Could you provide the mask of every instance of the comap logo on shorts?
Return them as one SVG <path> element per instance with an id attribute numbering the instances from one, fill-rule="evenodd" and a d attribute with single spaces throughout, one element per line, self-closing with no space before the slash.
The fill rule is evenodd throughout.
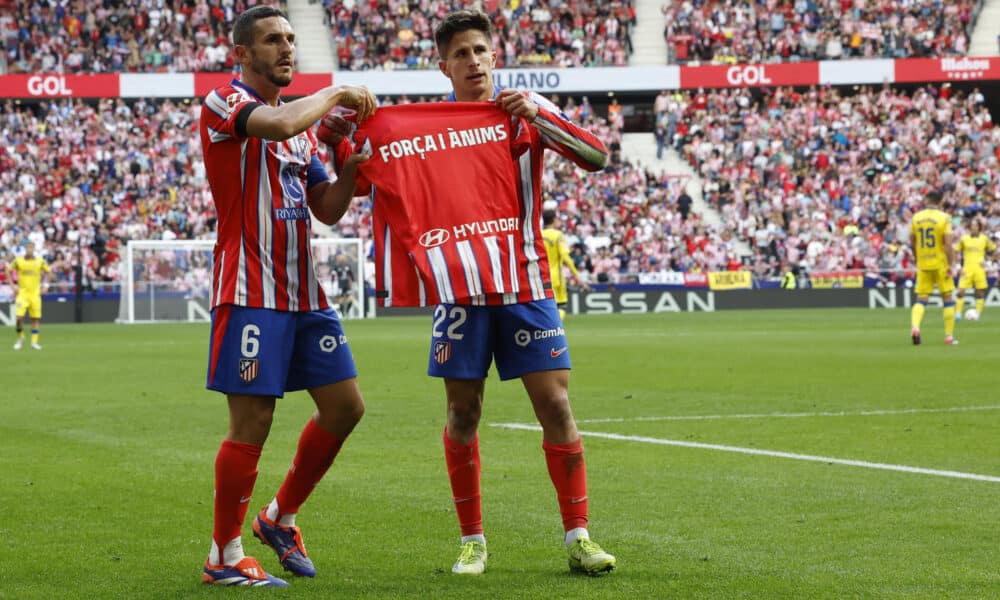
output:
<path id="1" fill-rule="evenodd" d="M 439 246 L 447 242 L 450 238 L 450 232 L 446 229 L 437 228 L 426 231 L 420 235 L 418 240 L 421 245 L 426 248 L 431 248 Z"/>
<path id="2" fill-rule="evenodd" d="M 321 351 L 327 353 L 335 351 L 338 346 L 338 341 L 336 337 L 332 335 L 324 335 L 319 341 L 319 346 Z M 340 345 L 348 343 L 347 342 L 346 336 L 342 335 L 339 341 Z"/>
<path id="3" fill-rule="evenodd" d="M 540 340 L 558 337 L 565 335 L 565 330 L 561 327 L 553 329 L 528 331 L 523 329 L 516 331 L 514 335 L 514 340 L 517 345 L 521 347 L 527 346 L 534 340 Z"/>
<path id="4" fill-rule="evenodd" d="M 346 334 L 341 334 L 339 338 L 333 335 L 324 335 L 319 341 L 319 345 L 321 352 L 330 353 L 336 350 L 340 346 L 347 345 L 348 341 Z"/>

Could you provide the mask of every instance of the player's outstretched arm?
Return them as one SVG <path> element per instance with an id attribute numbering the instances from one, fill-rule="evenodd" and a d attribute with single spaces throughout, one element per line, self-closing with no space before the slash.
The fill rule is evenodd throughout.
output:
<path id="1" fill-rule="evenodd" d="M 317 122 L 335 106 L 344 106 L 357 111 L 359 120 L 367 118 L 374 112 L 376 105 L 375 97 L 367 88 L 356 86 L 329 86 L 311 95 L 278 106 L 260 105 L 251 112 L 245 125 L 248 136 L 281 141 L 299 134 Z"/>
<path id="2" fill-rule="evenodd" d="M 607 165 L 609 153 L 606 147 L 595 135 L 565 118 L 553 104 L 537 95 L 509 89 L 500 91 L 495 100 L 496 104 L 511 114 L 526 119 L 539 131 L 546 146 L 572 161 L 583 169 L 593 172 L 601 170 Z"/>
<path id="3" fill-rule="evenodd" d="M 348 209 L 355 194 L 355 176 L 358 165 L 368 160 L 371 155 L 369 151 L 352 153 L 345 160 L 336 181 L 318 185 L 311 187 L 308 193 L 310 209 L 319 221 L 327 225 L 332 225 L 340 220 Z"/>

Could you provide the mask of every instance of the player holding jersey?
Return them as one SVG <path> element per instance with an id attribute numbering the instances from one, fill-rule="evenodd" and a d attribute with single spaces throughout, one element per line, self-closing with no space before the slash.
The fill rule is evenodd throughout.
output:
<path id="1" fill-rule="evenodd" d="M 955 303 L 951 296 L 955 286 L 952 270 L 955 265 L 951 217 L 939 208 L 942 201 L 941 192 L 932 191 L 927 194 L 927 201 L 930 206 L 916 213 L 910 223 L 910 241 L 916 261 L 917 271 L 915 290 L 917 299 L 911 310 L 911 336 L 914 346 L 921 343 L 920 327 L 930 295 L 936 286 L 942 297 L 945 334 L 945 344 L 951 345 L 959 343 L 953 338 L 955 310 Z"/>
<path id="2" fill-rule="evenodd" d="M 444 379 L 447 402 L 447 423 L 443 435 L 446 463 L 462 536 L 460 553 L 452 571 L 461 574 L 482 574 L 486 568 L 487 554 L 482 515 L 478 426 L 482 411 L 485 378 L 493 361 L 502 380 L 521 378 L 543 430 L 543 451 L 562 517 L 570 568 L 596 575 L 615 569 L 616 559 L 589 538 L 586 470 L 582 443 L 568 399 L 570 361 L 566 338 L 552 291 L 541 228 L 543 150 L 553 150 L 590 172 L 604 168 L 609 152 L 593 134 L 571 123 L 555 106 L 537 94 L 494 88 L 493 71 L 496 60 L 489 18 L 479 11 L 463 10 L 449 13 L 435 31 L 440 70 L 453 84 L 451 100 L 466 103 L 492 102 L 508 114 L 511 138 L 519 143 L 500 160 L 515 161 L 496 168 L 497 173 L 511 171 L 516 180 L 509 193 L 478 181 L 451 185 L 451 189 L 471 190 L 484 212 L 502 207 L 518 226 L 511 228 L 477 227 L 477 239 L 455 244 L 439 203 L 438 212 L 414 213 L 427 221 L 407 224 L 404 240 L 415 230 L 423 231 L 419 245 L 432 251 L 413 249 L 415 253 L 431 255 L 431 287 L 420 287 L 420 294 L 434 292 L 436 300 L 429 356 L 429 375 Z M 396 285 L 401 278 L 414 283 L 414 266 L 394 268 L 399 237 L 393 239 L 391 230 L 384 238 L 378 258 Z M 350 131 L 346 122 L 331 117 L 321 128 L 321 140 L 335 146 L 338 163 L 350 145 L 340 137 Z M 412 200 L 427 204 L 425 186 L 414 183 L 407 192 Z M 375 236 L 383 235 L 376 216 L 384 199 L 375 183 L 373 203 L 376 214 Z M 443 256 L 450 243 L 460 249 L 458 256 L 433 263 L 433 256 Z M 480 164 L 451 170 L 452 177 L 462 179 Z M 455 119 L 466 116 L 468 105 L 454 107 Z M 376 168 L 367 163 L 360 174 Z M 476 148 L 495 148 L 491 142 Z M 464 291 L 448 299 L 456 288 Z"/>
<path id="3" fill-rule="evenodd" d="M 15 258 L 8 267 L 8 271 L 12 274 L 17 274 L 18 289 L 15 301 L 16 311 L 16 325 L 17 339 L 13 347 L 14 351 L 22 348 L 24 335 L 23 328 L 23 319 L 27 313 L 31 321 L 31 347 L 36 350 L 42 350 L 39 341 L 39 325 L 42 314 L 41 288 L 44 275 L 51 272 L 49 265 L 44 258 L 34 256 L 34 245 L 31 241 L 25 245 L 25 256 Z"/>
<path id="4" fill-rule="evenodd" d="M 985 293 L 988 287 L 988 283 L 984 266 L 985 256 L 993 253 L 996 249 L 996 245 L 983 232 L 982 220 L 975 218 L 970 222 L 970 233 L 964 235 L 955 246 L 955 251 L 963 254 L 963 264 L 958 286 L 956 308 L 956 320 L 962 315 L 965 293 L 970 287 L 975 288 L 976 310 L 979 315 L 983 314 Z"/>
<path id="5" fill-rule="evenodd" d="M 213 303 L 207 387 L 227 394 L 230 428 L 215 460 L 214 524 L 211 547 L 202 575 L 203 582 L 221 585 L 286 586 L 285 581 L 267 574 L 255 559 L 244 554 L 241 531 L 257 475 L 257 464 L 271 427 L 276 400 L 287 391 L 308 389 L 317 409 L 303 430 L 289 472 L 273 500 L 260 511 L 253 523 L 254 535 L 275 550 L 282 565 L 297 576 L 316 575 L 295 522 L 297 512 L 330 466 L 364 411 L 352 354 L 343 330 L 314 273 L 310 247 L 310 209 L 323 223 L 336 223 L 346 210 L 342 188 L 353 188 L 352 171 L 364 157 L 356 154 L 348 159 L 343 179 L 331 184 L 317 154 L 310 127 L 336 105 L 352 106 L 364 117 L 374 110 L 375 98 L 362 88 L 330 87 L 293 102 L 282 103 L 279 92 L 291 82 L 295 60 L 295 36 L 285 16 L 275 9 L 258 5 L 237 17 L 233 30 L 234 54 L 241 67 L 241 77 L 208 93 L 202 109 L 200 131 L 208 179 L 218 215 L 218 239 L 214 252 Z"/>
<path id="6" fill-rule="evenodd" d="M 555 210 L 544 210 L 542 214 L 544 228 L 542 232 L 547 253 L 554 297 L 559 308 L 560 318 L 565 319 L 565 306 L 568 300 L 567 282 L 563 272 L 563 267 L 568 268 L 574 280 L 586 290 L 590 286 L 581 281 L 577 267 L 572 259 L 563 233 L 555 227 L 556 215 Z"/>

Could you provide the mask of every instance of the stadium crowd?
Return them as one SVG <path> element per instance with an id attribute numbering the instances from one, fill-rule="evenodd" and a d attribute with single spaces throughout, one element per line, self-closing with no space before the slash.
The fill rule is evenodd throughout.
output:
<path id="1" fill-rule="evenodd" d="M 937 186 L 948 191 L 949 207 L 957 216 L 986 215 L 991 231 L 1000 226 L 1000 209 L 995 205 L 1000 128 L 994 128 L 981 92 L 954 92 L 947 84 L 906 91 L 887 87 L 840 91 L 833 88 L 775 89 L 763 94 L 745 89 L 671 93 L 659 104 L 663 138 L 689 160 L 704 181 L 704 199 L 722 215 L 722 225 L 706 225 L 685 190 L 686 180 L 624 158 L 621 149 L 622 113 L 598 111 L 584 98 L 552 98 L 570 117 L 595 131 L 613 152 L 608 169 L 588 176 L 554 155 L 546 175 L 547 202 L 557 207 L 577 264 L 588 280 L 613 283 L 630 280 L 638 273 L 711 271 L 743 268 L 739 250 L 744 243 L 752 249 L 748 263 L 760 276 L 776 276 L 791 264 L 812 271 L 859 269 L 875 272 L 909 267 L 906 224 L 926 189 Z M 197 130 L 200 102 L 102 100 L 96 103 L 65 99 L 27 106 L 7 100 L 0 108 L 0 253 L 9 260 L 28 239 L 51 261 L 56 281 L 72 281 L 79 249 L 85 282 L 94 287 L 119 281 L 123 247 L 129 239 L 211 239 L 215 220 Z M 360 198 L 335 229 L 341 236 L 371 239 L 371 206 Z"/>
<path id="2" fill-rule="evenodd" d="M 96 104 L 66 99 L 28 107 L 7 100 L 0 111 L 0 247 L 5 258 L 12 257 L 19 246 L 29 239 L 51 263 L 54 281 L 72 281 L 79 246 L 83 260 L 83 277 L 93 285 L 119 280 L 118 262 L 125 242 L 130 239 L 204 238 L 212 235 L 215 221 L 214 208 L 206 182 L 197 125 L 201 107 L 198 99 L 191 102 L 101 100 Z"/>
<path id="3" fill-rule="evenodd" d="M 228 33 L 235 16 L 259 2 L 252 0 L 161 0 L 155 2 L 111 2 L 100 0 L 14 2 L 3 0 L 0 4 L 0 73 L 63 72 L 68 73 L 229 71 L 233 68 Z"/>
<path id="4" fill-rule="evenodd" d="M 670 63 L 709 62 L 720 64 L 809 60 L 830 60 L 859 57 L 899 58 L 966 54 L 976 17 L 982 6 L 982 0 L 957 0 L 953 2 L 930 0 L 762 0 L 738 2 L 671 0 L 662 6 L 665 23 L 664 30 Z"/>
<path id="5" fill-rule="evenodd" d="M 1000 189 L 996 177 L 1000 148 L 1000 128 L 995 127 L 981 91 L 955 91 L 948 84 L 923 86 L 911 92 L 889 87 L 863 87 L 847 94 L 829 86 L 800 91 L 781 87 L 759 95 L 745 89 L 673 93 L 660 117 L 661 127 L 666 121 L 666 136 L 704 179 L 704 198 L 720 212 L 732 235 L 752 247 L 754 270 L 761 275 L 775 275 L 791 264 L 813 271 L 862 269 L 868 272 L 889 272 L 910 267 L 908 223 L 930 188 L 946 191 L 946 207 L 962 227 L 969 217 L 986 216 L 991 232 L 1000 224 L 1000 209 L 994 201 Z"/>
<path id="6" fill-rule="evenodd" d="M 493 41 L 498 56 L 497 67 L 540 66 L 578 67 L 585 66 L 624 66 L 632 52 L 631 32 L 635 22 L 635 12 L 632 0 L 597 1 L 593 0 L 515 0 L 510 2 L 486 2 L 483 8 L 488 11 L 496 30 Z M 380 0 L 368 2 L 346 2 L 324 0 L 338 51 L 340 69 L 356 70 L 379 69 L 388 70 L 438 68 L 432 29 L 449 10 L 468 7 L 464 0 Z"/>

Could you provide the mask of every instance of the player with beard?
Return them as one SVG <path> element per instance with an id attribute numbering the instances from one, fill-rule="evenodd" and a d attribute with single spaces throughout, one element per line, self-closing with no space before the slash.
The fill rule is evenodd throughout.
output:
<path id="1" fill-rule="evenodd" d="M 343 443 L 363 415 L 364 407 L 352 354 L 341 324 L 316 277 L 310 247 L 310 210 L 321 221 L 330 225 L 340 219 L 348 207 L 342 188 L 354 185 L 351 174 L 365 156 L 356 153 L 346 160 L 344 177 L 332 184 L 319 158 L 311 126 L 335 106 L 348 106 L 364 117 L 374 112 L 375 98 L 363 87 L 329 87 L 287 104 L 280 99 L 281 89 L 291 84 L 295 62 L 295 35 L 286 17 L 276 9 L 259 5 L 240 14 L 233 26 L 234 55 L 241 68 L 240 77 L 211 91 L 206 97 L 201 114 L 200 131 L 208 179 L 218 215 L 218 240 L 214 250 L 213 303 L 207 387 L 227 395 L 230 427 L 215 460 L 214 523 L 211 546 L 201 579 L 215 585 L 286 586 L 287 582 L 268 574 L 254 558 L 244 554 L 241 532 L 257 474 L 257 465 L 271 426 L 277 398 L 290 391 L 307 389 L 317 408 L 301 433 L 293 462 L 278 492 L 253 520 L 254 535 L 275 550 L 282 565 L 296 575 L 314 577 L 316 568 L 307 554 L 296 519 L 299 509 L 334 461 Z"/>

